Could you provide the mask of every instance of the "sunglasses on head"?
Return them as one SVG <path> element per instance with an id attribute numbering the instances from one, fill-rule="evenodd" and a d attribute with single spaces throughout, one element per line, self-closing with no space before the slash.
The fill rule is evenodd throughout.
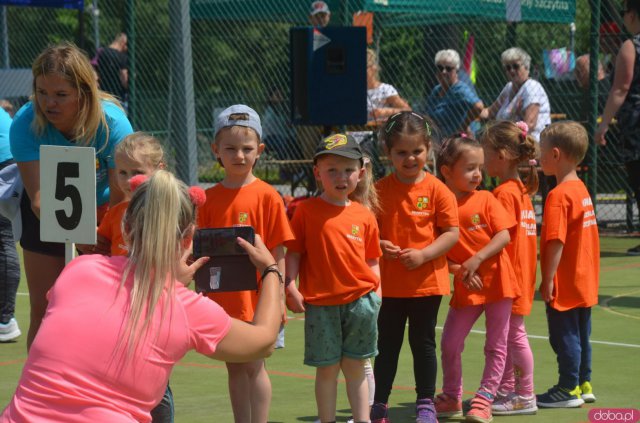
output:
<path id="1" fill-rule="evenodd" d="M 451 72 L 456 68 L 452 66 L 438 65 L 436 65 L 437 68 L 439 72 L 442 72 L 446 70 L 446 72 Z"/>
<path id="2" fill-rule="evenodd" d="M 512 71 L 510 70 L 518 71 L 521 65 L 516 63 L 514 64 L 510 64 L 504 65 L 505 72 L 506 71 Z"/>

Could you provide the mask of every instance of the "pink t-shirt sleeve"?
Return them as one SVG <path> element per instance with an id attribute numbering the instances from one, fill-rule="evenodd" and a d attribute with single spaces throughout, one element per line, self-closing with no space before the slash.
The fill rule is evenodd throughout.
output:
<path id="1" fill-rule="evenodd" d="M 195 293 L 183 287 L 177 287 L 177 293 L 178 299 L 183 305 L 188 325 L 188 329 L 190 348 L 194 349 L 198 352 L 205 355 L 210 355 L 215 352 L 218 344 L 227 334 L 231 325 L 231 318 L 218 304 L 203 296 Z"/>

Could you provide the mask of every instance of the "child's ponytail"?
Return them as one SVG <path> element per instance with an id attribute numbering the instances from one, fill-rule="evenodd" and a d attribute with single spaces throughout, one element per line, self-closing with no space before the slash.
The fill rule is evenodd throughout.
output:
<path id="1" fill-rule="evenodd" d="M 365 170 L 365 173 L 363 177 L 358 183 L 355 190 L 349 195 L 349 199 L 360 203 L 376 214 L 380 211 L 380 207 L 378 193 L 374 181 L 373 167 L 370 158 L 364 155 L 363 162 L 363 166 Z"/>
<path id="2" fill-rule="evenodd" d="M 497 121 L 487 126 L 484 130 L 480 139 L 482 144 L 492 148 L 497 151 L 502 151 L 509 160 L 517 161 L 528 165 L 528 171 L 526 176 L 524 182 L 528 195 L 533 195 L 537 192 L 539 184 L 539 179 L 536 166 L 537 166 L 536 158 L 538 157 L 538 151 L 537 142 L 529 133 L 528 125 L 524 121 L 519 121 L 515 123 L 510 121 Z"/>

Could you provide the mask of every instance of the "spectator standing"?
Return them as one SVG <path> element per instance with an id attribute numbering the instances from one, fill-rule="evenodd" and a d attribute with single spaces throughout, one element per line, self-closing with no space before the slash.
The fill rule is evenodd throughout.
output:
<path id="1" fill-rule="evenodd" d="M 97 71 L 99 79 L 100 88 L 104 91 L 113 95 L 122 101 L 126 103 L 127 99 L 129 78 L 128 69 L 128 55 L 127 57 L 128 46 L 127 35 L 124 33 L 119 33 L 109 46 L 104 48 L 99 52 L 97 60 Z"/>
<path id="2" fill-rule="evenodd" d="M 640 0 L 629 0 L 624 2 L 624 7 L 622 11 L 623 21 L 627 30 L 634 36 L 623 43 L 617 56 L 613 82 L 603 114 L 601 123 L 595 135 L 595 141 L 604 146 L 606 142 L 605 136 L 608 131 L 610 122 L 617 115 L 619 133 L 622 139 L 622 154 L 625 159 L 628 181 L 634 194 L 640 214 Z M 627 255 L 640 256 L 640 245 L 628 249 Z"/>
<path id="3" fill-rule="evenodd" d="M 16 295 L 20 279 L 20 265 L 15 243 L 11 221 L 7 217 L 0 215 L 0 342 L 8 342 L 20 336 L 21 332 L 14 316 Z M 10 149 L 9 134 L 12 118 L 4 109 L 0 109 L 0 170 L 14 163 Z"/>

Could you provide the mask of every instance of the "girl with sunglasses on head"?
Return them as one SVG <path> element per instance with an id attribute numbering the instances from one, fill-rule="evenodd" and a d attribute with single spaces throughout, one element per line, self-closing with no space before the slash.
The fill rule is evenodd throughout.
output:
<path id="1" fill-rule="evenodd" d="M 531 57 L 521 48 L 515 47 L 506 50 L 502 53 L 501 58 L 503 68 L 509 81 L 505 86 L 495 102 L 489 107 L 484 109 L 480 115 L 480 119 L 487 119 L 508 120 L 513 122 L 524 121 L 530 129 L 530 135 L 538 142 L 541 130 L 551 123 L 549 99 L 542 85 L 537 81 L 530 78 Z"/>

